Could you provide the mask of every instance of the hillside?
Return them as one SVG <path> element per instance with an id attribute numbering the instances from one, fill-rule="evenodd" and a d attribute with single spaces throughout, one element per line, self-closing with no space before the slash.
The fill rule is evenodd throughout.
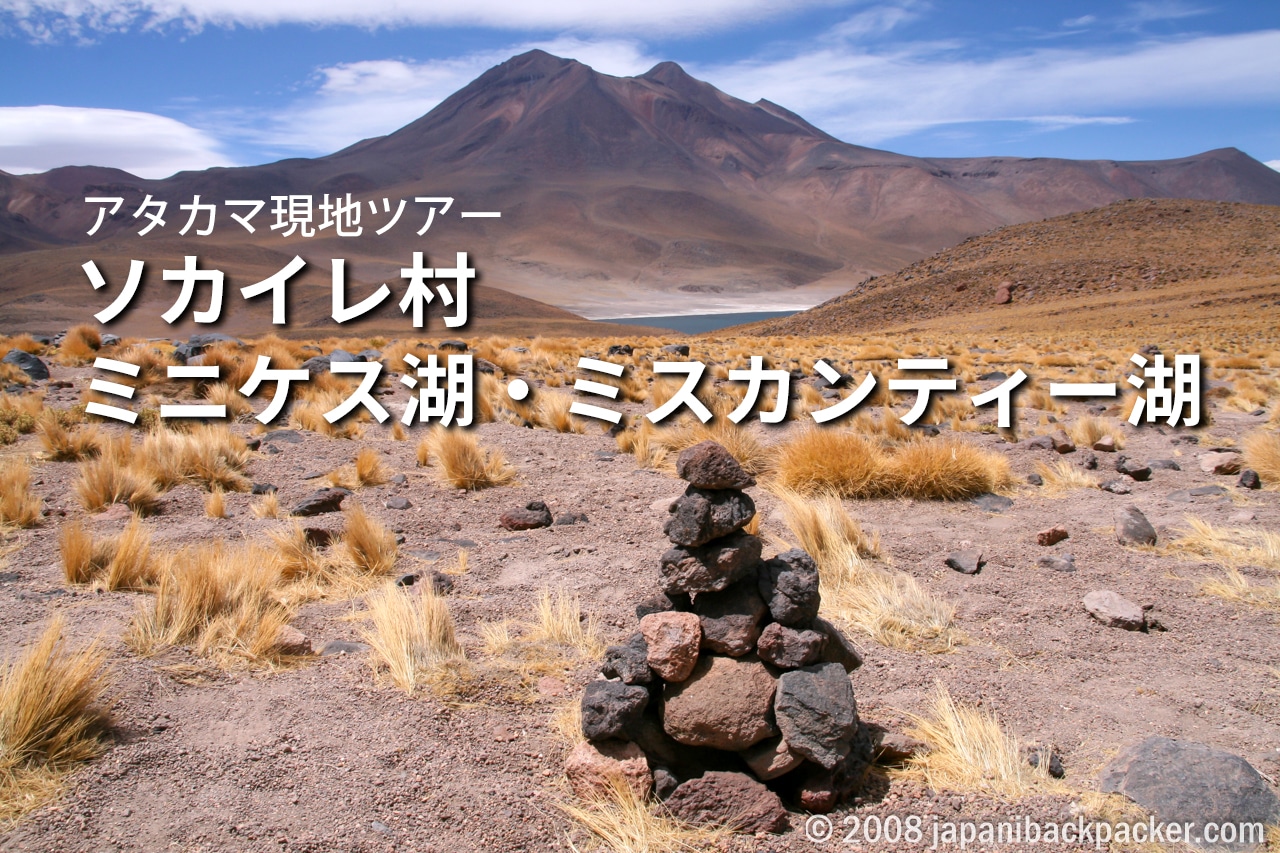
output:
<path id="1" fill-rule="evenodd" d="M 1280 289 L 1280 207 L 1176 200 L 1130 200 L 1038 222 L 1006 227 L 974 238 L 912 264 L 895 273 L 874 278 L 813 309 L 788 317 L 742 327 L 744 333 L 759 335 L 833 335 L 924 326 L 966 327 L 978 322 L 993 328 L 1053 319 L 1041 328 L 1058 328 L 1065 323 L 1102 330 L 1121 319 L 1115 312 L 1121 306 L 1147 315 L 1194 310 L 1202 317 L 1225 306 L 1229 317 L 1245 306 L 1264 307 L 1267 294 Z M 998 303 L 998 293 L 1009 284 L 1010 301 Z"/>

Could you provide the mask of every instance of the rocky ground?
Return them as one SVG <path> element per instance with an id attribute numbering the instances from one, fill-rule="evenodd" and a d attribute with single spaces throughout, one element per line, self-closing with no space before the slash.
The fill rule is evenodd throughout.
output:
<path id="1" fill-rule="evenodd" d="M 1276 612 L 1206 595 L 1200 583 L 1223 572 L 1217 563 L 1159 551 L 1193 516 L 1219 526 L 1280 529 L 1280 493 L 1239 487 L 1236 476 L 1205 473 L 1198 461 L 1208 441 L 1237 442 L 1265 418 L 1219 410 L 1208 432 L 1126 427 L 1126 457 L 1175 462 L 1140 481 L 1113 472 L 1115 455 L 1082 449 L 1066 455 L 1031 441 L 1042 413 L 1025 409 L 1026 437 L 1015 445 L 994 434 L 965 432 L 964 439 L 1008 456 L 1019 481 L 1007 506 L 885 499 L 848 502 L 848 508 L 880 541 L 893 565 L 954 605 L 966 641 L 945 655 L 892 649 L 850 632 L 866 663 L 851 676 L 861 718 L 901 732 L 941 682 L 956 699 L 993 711 L 1022 740 L 1055 747 L 1065 769 L 1064 784 L 1013 804 L 976 792 L 936 791 L 893 774 L 878 775 L 860 798 L 832 816 L 915 815 L 951 820 L 1030 816 L 1042 820 L 1066 819 L 1116 750 L 1154 734 L 1197 741 L 1242 755 L 1273 783 L 1280 777 L 1280 681 Z M 0 577 L 0 631 L 10 655 L 61 611 L 76 642 L 100 636 L 112 652 L 115 735 L 107 753 L 70 777 L 67 792 L 2 835 L 0 851 L 431 851 L 588 849 L 592 842 L 558 807 L 572 798 L 562 774 L 567 745 L 556 729 L 556 712 L 576 701 L 599 667 L 585 661 L 543 678 L 528 692 L 484 691 L 462 702 L 407 695 L 375 676 L 366 651 L 326 654 L 274 671 L 223 670 L 181 648 L 140 659 L 120 639 L 143 595 L 68 587 L 56 546 L 58 525 L 85 514 L 71 493 L 75 463 L 36 464 L 34 490 L 45 498 L 50 514 L 44 526 L 7 534 L 8 563 Z M 576 592 L 611 644 L 623 641 L 638 627 L 634 603 L 658 591 L 666 507 L 685 487 L 670 471 L 645 469 L 596 428 L 574 435 L 493 422 L 476 429 L 483 446 L 501 448 L 520 473 L 515 484 L 471 493 L 444 486 L 435 469 L 416 467 L 413 440 L 396 442 L 387 430 L 371 428 L 358 443 L 302 432 L 275 435 L 247 466 L 253 482 L 274 484 L 286 509 L 318 487 L 313 476 L 350 461 L 360 446 L 373 446 L 406 482 L 359 490 L 353 498 L 402 535 L 396 573 L 454 567 L 465 550 L 466 572 L 455 576 L 448 602 L 468 656 L 481 657 L 480 623 L 528 619 L 542 589 Z M 161 513 L 148 521 L 159 546 L 205 540 L 256 540 L 284 522 L 254 517 L 248 494 L 227 494 L 228 519 L 206 518 L 202 491 L 184 485 L 168 493 Z M 309 603 L 294 622 L 319 651 L 334 641 L 360 642 L 359 600 Z M 1025 482 L 1040 462 L 1084 465 L 1095 456 L 1101 480 L 1123 481 L 1127 495 L 1089 488 L 1054 494 Z M 1107 589 L 1142 607 L 1164 630 L 1133 631 L 1107 626 L 1084 610 L 1084 597 Z M 556 514 L 583 513 L 586 522 L 512 533 L 497 524 L 502 512 L 540 499 Z M 1123 547 L 1116 542 L 1115 512 L 1137 506 L 1158 532 L 1158 548 Z M 735 839 L 732 848 L 762 851 L 812 850 L 795 813 L 789 834 Z M 768 555 L 791 537 L 772 494 L 754 487 Z M 84 370 L 56 368 L 73 386 L 49 392 L 49 406 L 78 400 Z M 977 549 L 985 563 L 975 575 L 955 571 L 945 562 L 952 552 Z M 116 533 L 128 519 L 114 510 L 88 520 L 96 534 Z M 1070 537 L 1049 547 L 1037 544 L 1037 531 L 1063 526 Z M 1042 566 L 1041 557 L 1071 554 L 1075 572 Z M 36 454 L 39 441 L 26 435 L 5 453 Z M 781 440 L 789 426 L 761 432 L 766 441 Z M 1246 575 L 1260 581 L 1274 573 L 1244 565 Z M 409 509 L 387 509 L 390 498 L 408 498 Z M 1086 409 L 1073 403 L 1067 423 Z"/>

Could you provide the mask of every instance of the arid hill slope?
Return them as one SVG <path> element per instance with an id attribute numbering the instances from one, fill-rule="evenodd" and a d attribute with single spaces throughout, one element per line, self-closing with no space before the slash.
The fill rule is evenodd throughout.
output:
<path id="1" fill-rule="evenodd" d="M 741 328 L 748 334 L 835 335 L 927 325 L 971 328 L 971 323 L 1034 322 L 1036 317 L 1047 318 L 1041 326 L 1047 333 L 1067 322 L 1103 329 L 1120 318 L 1113 312 L 1120 306 L 1147 306 L 1149 314 L 1222 307 L 1234 299 L 1233 311 L 1274 310 L 1266 294 L 1280 290 L 1280 208 L 1270 206 L 1150 199 L 1119 202 L 1093 210 L 1004 228 L 968 240 L 889 275 L 874 278 L 817 307 L 786 318 L 762 322 Z M 996 297 L 1004 285 L 1010 285 L 1011 301 L 1000 305 Z"/>

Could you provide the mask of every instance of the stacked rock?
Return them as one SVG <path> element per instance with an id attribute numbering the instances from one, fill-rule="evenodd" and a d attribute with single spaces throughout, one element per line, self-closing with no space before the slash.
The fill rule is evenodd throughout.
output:
<path id="1" fill-rule="evenodd" d="M 721 445 L 708 440 L 679 454 L 676 473 L 690 485 L 672 505 L 664 531 L 673 545 L 661 558 L 664 592 L 638 605 L 639 631 L 624 644 L 608 648 L 600 679 L 589 684 L 582 699 L 583 742 L 570 755 L 565 771 L 577 793 L 588 795 L 607 786 L 609 777 L 625 780 L 641 797 L 655 792 L 674 815 L 691 822 L 730 824 L 745 832 L 782 832 L 790 825 L 783 799 L 809 812 L 825 812 L 861 789 L 871 760 L 870 739 L 859 723 L 849 673 L 862 664 L 858 653 L 836 627 L 819 617 L 818 569 L 809 554 L 793 549 L 763 562 L 760 538 L 742 530 L 756 514 L 753 500 L 742 490 L 756 483 Z"/>

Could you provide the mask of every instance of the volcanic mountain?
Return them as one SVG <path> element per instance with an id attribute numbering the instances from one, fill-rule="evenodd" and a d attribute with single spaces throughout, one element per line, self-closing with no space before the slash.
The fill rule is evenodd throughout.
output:
<path id="1" fill-rule="evenodd" d="M 327 157 L 182 173 L 155 182 L 105 168 L 67 167 L 32 176 L 0 175 L 0 301 L 4 325 L 35 330 L 83 320 L 84 305 L 110 302 L 110 294 L 93 294 L 79 266 L 93 258 L 109 277 L 122 280 L 131 258 L 149 261 L 145 314 L 156 318 L 173 300 L 157 270 L 179 266 L 187 253 L 227 273 L 234 288 L 264 279 L 299 254 L 311 265 L 290 283 L 297 295 L 293 325 L 323 325 L 328 311 L 329 260 L 345 258 L 353 300 L 385 281 L 399 294 L 401 270 L 419 250 L 432 262 L 450 264 L 457 251 L 469 252 L 486 294 L 473 300 L 473 315 L 573 319 L 565 311 L 507 299 L 510 293 L 594 317 L 810 305 L 979 233 L 1135 197 L 1170 197 L 1280 205 L 1280 174 L 1231 148 L 1176 160 L 1137 162 L 999 158 L 922 159 L 846 144 L 773 103 L 738 101 L 666 62 L 632 79 L 603 75 L 576 61 L 532 50 L 490 70 L 418 120 L 387 136 L 369 139 Z M 360 201 L 365 216 L 362 236 L 282 237 L 270 229 L 271 196 L 327 194 Z M 211 237 L 178 236 L 187 215 L 177 209 L 198 194 L 205 203 L 237 199 L 268 200 L 251 235 L 223 207 Z M 166 226 L 142 237 L 133 214 L 147 195 L 169 202 Z M 85 236 L 99 213 L 86 196 L 122 196 L 124 203 L 93 237 Z M 230 298 L 231 324 L 244 331 L 265 330 L 270 312 L 250 313 Z M 415 197 L 453 197 L 455 205 L 418 237 L 427 212 Z M 397 226 L 379 237 L 384 201 L 408 203 Z M 393 308 L 383 308 L 380 325 L 407 327 Z M 498 211 L 501 218 L 459 218 L 458 211 Z"/>

